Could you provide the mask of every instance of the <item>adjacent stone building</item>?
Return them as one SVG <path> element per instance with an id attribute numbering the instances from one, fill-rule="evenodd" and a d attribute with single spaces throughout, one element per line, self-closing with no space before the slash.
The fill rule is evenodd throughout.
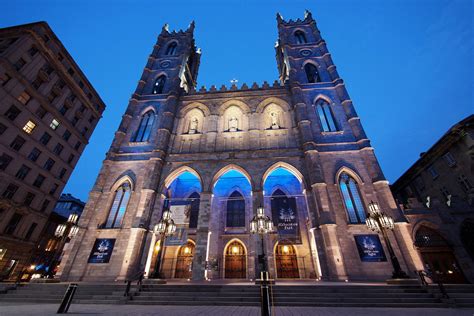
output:
<path id="1" fill-rule="evenodd" d="M 471 115 L 450 128 L 429 150 L 421 154 L 419 159 L 392 185 L 392 190 L 404 213 L 412 227 L 412 234 L 415 248 L 420 252 L 424 263 L 434 271 L 440 271 L 446 274 L 447 279 L 454 282 L 474 281 L 474 141 L 474 115 Z"/>
<path id="2" fill-rule="evenodd" d="M 161 275 L 167 278 L 202 279 L 254 279 L 260 267 L 257 257 L 261 252 L 258 236 L 250 235 L 249 223 L 259 206 L 273 219 L 277 232 L 266 237 L 264 248 L 272 277 L 280 279 L 365 280 L 385 280 L 391 276 L 392 268 L 384 241 L 365 227 L 367 204 L 371 201 L 378 202 L 382 209 L 395 219 L 395 230 L 390 235 L 391 243 L 403 269 L 409 274 L 423 266 L 418 254 L 413 248 L 410 228 L 397 206 L 347 91 L 311 14 L 307 11 L 303 20 L 287 21 L 277 14 L 278 39 L 275 49 L 280 78 L 274 83 L 195 88 L 201 54 L 194 41 L 194 22 L 185 31 L 170 31 L 166 24 L 160 33 L 92 190 L 79 224 L 81 229 L 63 258 L 62 280 L 103 281 L 124 280 L 143 270 L 148 278 Z M 152 230 L 159 220 L 163 209 L 170 209 L 178 227 L 177 232 L 162 246 Z M 182 221 L 182 212 L 189 212 L 189 222 Z M 156 259 L 163 248 L 165 252 L 163 261 Z"/>
<path id="3" fill-rule="evenodd" d="M 0 29 L 0 224 L 0 279 L 15 279 L 30 262 L 32 250 L 36 245 L 51 212 L 104 110 L 105 106 L 97 93 L 57 37 L 45 22 L 30 24 Z"/>

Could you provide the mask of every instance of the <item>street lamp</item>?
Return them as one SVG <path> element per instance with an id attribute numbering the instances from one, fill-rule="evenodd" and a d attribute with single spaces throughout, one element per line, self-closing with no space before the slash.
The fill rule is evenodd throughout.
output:
<path id="1" fill-rule="evenodd" d="M 158 223 L 154 227 L 153 233 L 160 234 L 160 248 L 158 249 L 158 253 L 154 271 L 153 278 L 161 279 L 160 271 L 161 265 L 163 259 L 164 251 L 164 245 L 166 237 L 170 236 L 174 234 L 176 230 L 176 226 L 171 216 L 171 211 L 167 209 L 162 212 L 162 217 Z"/>
<path id="2" fill-rule="evenodd" d="M 274 227 L 272 221 L 269 217 L 265 215 L 265 209 L 261 205 L 257 209 L 257 213 L 250 222 L 250 232 L 253 234 L 260 234 L 262 252 L 261 257 L 262 268 L 261 275 L 261 291 L 262 299 L 261 312 L 263 316 L 271 315 L 270 299 L 269 296 L 268 282 L 269 276 L 268 278 L 267 264 L 265 255 L 264 244 L 264 235 L 273 232 Z"/>
<path id="3" fill-rule="evenodd" d="M 390 241 L 387 234 L 387 230 L 394 230 L 394 222 L 392 217 L 383 213 L 376 202 L 371 201 L 368 206 L 369 210 L 369 216 L 366 220 L 366 224 L 368 228 L 377 233 L 381 233 L 384 239 L 386 245 L 389 252 L 391 262 L 394 270 L 392 274 L 392 278 L 397 279 L 401 279 L 408 278 L 408 276 L 401 268 L 398 260 L 391 245 Z"/>

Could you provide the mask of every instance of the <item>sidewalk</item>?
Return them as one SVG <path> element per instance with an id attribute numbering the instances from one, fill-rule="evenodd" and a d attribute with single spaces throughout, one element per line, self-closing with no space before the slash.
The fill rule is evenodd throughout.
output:
<path id="1" fill-rule="evenodd" d="M 256 316 L 260 315 L 260 311 L 259 307 L 220 306 L 166 306 L 150 305 L 146 306 L 140 305 L 105 305 L 73 304 L 69 310 L 68 315 L 112 315 L 116 316 L 125 315 L 141 316 L 141 315 L 192 316 L 196 315 L 211 316 Z M 346 315 L 355 316 L 380 316 L 378 315 L 391 316 L 399 315 L 408 316 L 444 316 L 451 315 L 470 316 L 474 315 L 474 309 L 420 309 L 414 308 L 410 309 L 404 308 L 332 308 L 326 307 L 322 308 L 304 307 L 279 307 L 275 309 L 275 316 L 321 316 L 325 315 L 332 316 Z M 32 315 L 36 316 L 51 315 L 55 315 L 58 308 L 58 304 L 14 304 L 2 303 L 0 306 L 0 316 L 19 315 Z"/>

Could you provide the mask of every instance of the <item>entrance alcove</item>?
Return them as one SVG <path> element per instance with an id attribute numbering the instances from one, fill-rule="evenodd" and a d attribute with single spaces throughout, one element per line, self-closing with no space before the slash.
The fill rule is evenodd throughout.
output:
<path id="1" fill-rule="evenodd" d="M 232 240 L 226 245 L 224 253 L 224 279 L 243 279 L 247 278 L 247 255 L 246 250 L 242 243 L 238 240 Z"/>

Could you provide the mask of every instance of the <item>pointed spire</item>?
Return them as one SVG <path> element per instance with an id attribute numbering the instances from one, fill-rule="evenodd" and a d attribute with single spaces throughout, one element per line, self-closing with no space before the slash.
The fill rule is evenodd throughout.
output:
<path id="1" fill-rule="evenodd" d="M 195 28 L 195 22 L 193 19 L 188 27 L 187 31 L 193 33 L 193 32 Z"/>
<path id="2" fill-rule="evenodd" d="M 163 25 L 162 30 L 161 32 L 163 33 L 167 32 L 165 33 L 169 33 L 169 24 L 167 23 Z"/>
<path id="3" fill-rule="evenodd" d="M 309 20 L 313 20 L 312 14 L 309 10 L 305 10 L 305 12 L 304 19 L 307 20 L 307 19 Z"/>
<path id="4" fill-rule="evenodd" d="M 281 24 L 283 22 L 283 18 L 281 14 L 279 13 L 277 13 L 277 20 L 278 24 Z"/>

